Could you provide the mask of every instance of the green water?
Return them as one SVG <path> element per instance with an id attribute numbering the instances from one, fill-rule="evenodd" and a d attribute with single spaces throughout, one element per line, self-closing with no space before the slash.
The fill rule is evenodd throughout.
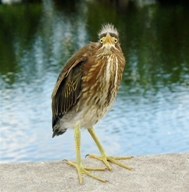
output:
<path id="1" fill-rule="evenodd" d="M 109 22 L 114 24 L 120 33 L 120 39 L 122 48 L 127 61 L 122 83 L 115 105 L 109 113 L 95 126 L 98 135 L 108 153 L 112 155 L 132 155 L 166 153 L 189 151 L 189 13 L 189 8 L 181 5 L 167 6 L 160 6 L 156 4 L 142 5 L 131 4 L 118 7 L 114 5 L 97 1 L 79 1 L 59 3 L 48 1 L 44 3 L 39 3 L 8 5 L 0 4 L 0 82 L 1 88 L 0 92 L 1 148 L 1 162 L 37 161 L 75 158 L 73 135 L 73 130 L 69 130 L 63 135 L 52 139 L 51 116 L 51 101 L 50 97 L 59 72 L 65 63 L 74 52 L 91 41 L 97 41 L 97 34 L 103 23 Z M 82 130 L 82 155 L 99 152 L 86 130 Z"/>

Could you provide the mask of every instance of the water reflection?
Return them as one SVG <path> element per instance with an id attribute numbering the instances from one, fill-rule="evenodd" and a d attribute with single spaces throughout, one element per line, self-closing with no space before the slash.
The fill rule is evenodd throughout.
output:
<path id="1" fill-rule="evenodd" d="M 89 42 L 97 40 L 97 33 L 102 23 L 111 22 L 115 24 L 120 32 L 122 47 L 127 60 L 127 66 L 125 70 L 122 85 L 115 105 L 105 118 L 96 125 L 96 130 L 108 153 L 117 155 L 126 154 L 145 154 L 189 151 L 189 46 L 189 21 L 188 8 L 181 5 L 170 7 L 160 7 L 155 4 L 139 7 L 132 5 L 128 5 L 120 10 L 111 4 L 104 4 L 98 1 L 81 2 L 75 7 L 66 2 L 57 4 L 49 0 L 48 3 L 23 4 L 14 6 L 0 6 L 0 13 L 1 26 L 0 35 L 0 58 L 1 66 L 0 70 L 1 96 L 1 162 L 35 161 L 44 160 L 51 160 L 75 157 L 73 138 L 73 131 L 69 130 L 62 136 L 51 139 L 51 101 L 50 96 L 60 70 L 69 57 L 78 49 Z M 99 153 L 87 132 L 82 130 L 82 154 L 93 153 Z"/>

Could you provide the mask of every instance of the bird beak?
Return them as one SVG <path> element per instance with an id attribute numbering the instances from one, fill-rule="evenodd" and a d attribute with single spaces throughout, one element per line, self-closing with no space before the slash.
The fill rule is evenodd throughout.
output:
<path id="1" fill-rule="evenodd" d="M 108 33 L 105 38 L 105 43 L 112 43 L 112 38 L 109 33 Z"/>

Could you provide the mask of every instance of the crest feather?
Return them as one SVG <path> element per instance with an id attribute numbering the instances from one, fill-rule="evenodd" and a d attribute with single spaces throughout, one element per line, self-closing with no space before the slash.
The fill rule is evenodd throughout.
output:
<path id="1" fill-rule="evenodd" d="M 103 25 L 99 33 L 98 34 L 99 37 L 103 34 L 111 33 L 117 36 L 118 38 L 118 34 L 119 35 L 117 30 L 113 25 L 108 23 L 108 24 Z"/>

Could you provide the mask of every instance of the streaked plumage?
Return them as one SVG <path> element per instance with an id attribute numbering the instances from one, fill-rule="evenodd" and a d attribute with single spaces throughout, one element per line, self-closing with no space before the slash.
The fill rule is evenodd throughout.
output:
<path id="1" fill-rule="evenodd" d="M 56 84 L 52 95 L 53 125 L 54 132 L 53 136 L 61 134 L 65 132 L 67 128 L 74 128 L 75 124 L 79 122 L 81 127 L 89 128 L 98 122 L 110 108 L 112 105 L 119 87 L 125 62 L 125 60 L 120 47 L 118 43 L 115 44 L 115 47 L 111 46 L 106 48 L 102 43 L 98 42 L 96 43 L 91 43 L 87 45 L 74 54 L 71 58 L 66 64 L 59 77 Z M 110 34 L 116 32 L 116 36 L 118 39 L 118 32 L 109 24 L 104 26 L 99 34 L 100 38 L 107 33 L 106 30 L 110 30 Z"/>
<path id="2" fill-rule="evenodd" d="M 91 129 L 106 113 L 112 106 L 119 88 L 125 63 L 125 59 L 119 44 L 119 39 L 117 31 L 111 23 L 103 26 L 99 34 L 99 42 L 93 42 L 85 46 L 75 53 L 65 65 L 59 76 L 52 94 L 52 116 L 53 136 L 63 134 L 67 129 L 79 127 L 78 129 L 83 127 L 91 130 Z"/>

